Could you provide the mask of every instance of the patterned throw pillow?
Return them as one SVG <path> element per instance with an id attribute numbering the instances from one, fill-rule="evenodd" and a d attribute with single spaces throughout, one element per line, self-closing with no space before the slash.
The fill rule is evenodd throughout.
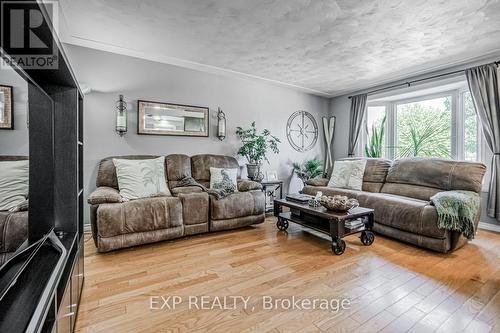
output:
<path id="1" fill-rule="evenodd" d="M 4 161 L 0 162 L 0 211 L 6 211 L 12 209 L 22 203 L 27 199 L 29 190 L 29 160 L 21 160 L 19 161 Z"/>
<path id="2" fill-rule="evenodd" d="M 211 167 L 210 170 L 210 189 L 220 189 L 224 190 L 229 193 L 233 192 L 237 192 L 237 175 L 238 169 L 219 168 L 215 168 Z"/>
<path id="3" fill-rule="evenodd" d="M 328 187 L 342 188 L 356 190 L 362 190 L 363 178 L 366 165 L 366 160 L 348 160 L 344 161 L 335 161 L 334 166 L 330 180 L 328 184 Z"/>
<path id="4" fill-rule="evenodd" d="M 163 156 L 158 158 L 141 160 L 117 159 L 113 159 L 116 170 L 120 194 L 123 198 L 131 200 L 135 199 L 158 196 L 172 196 L 166 184 L 165 173 L 165 157 Z"/>

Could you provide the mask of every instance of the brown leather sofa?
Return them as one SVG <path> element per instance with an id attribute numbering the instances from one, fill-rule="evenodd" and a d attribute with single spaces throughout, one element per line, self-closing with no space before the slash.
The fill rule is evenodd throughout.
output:
<path id="1" fill-rule="evenodd" d="M 23 242 L 27 239 L 28 215 L 28 211 L 17 212 L 13 213 L 4 211 L 0 211 L 0 266 L 11 257 Z"/>
<path id="2" fill-rule="evenodd" d="M 96 182 L 97 188 L 89 197 L 88 201 L 91 206 L 91 227 L 94 240 L 99 252 L 105 252 L 121 248 L 208 232 L 232 229 L 262 223 L 265 218 L 265 199 L 261 184 L 246 180 L 241 180 L 238 172 L 238 192 L 218 200 L 205 192 L 199 187 L 180 187 L 180 181 L 186 177 L 192 177 L 199 183 L 208 187 L 210 179 L 210 167 L 240 168 L 234 157 L 215 155 L 198 155 L 190 157 L 185 155 L 175 154 L 166 156 L 165 161 L 167 183 L 173 197 L 154 197 L 123 202 L 118 190 L 116 171 L 111 156 L 100 161 Z M 121 156 L 117 158 L 136 159 L 146 159 L 159 157 L 135 155 L 133 156 Z"/>
<path id="3" fill-rule="evenodd" d="M 28 237 L 28 211 L 12 212 L 4 211 L 0 211 L 0 266 L 14 254 L 19 247 Z M 29 159 L 25 156 L 4 156 L 0 156 L 0 161 L 16 161 Z"/>
<path id="4" fill-rule="evenodd" d="M 437 211 L 430 201 L 430 197 L 439 192 L 453 190 L 464 190 L 473 191 L 480 194 L 483 179 L 486 169 L 485 165 L 473 162 L 457 161 L 433 158 L 410 158 L 392 161 L 384 159 L 368 159 L 363 180 L 362 191 L 326 187 L 329 179 L 315 179 L 308 181 L 303 190 L 306 194 L 315 195 L 318 191 L 322 191 L 324 195 L 344 195 L 358 200 L 361 206 L 375 209 L 375 218 L 374 231 L 399 240 L 440 252 L 450 252 L 466 244 L 467 239 L 457 232 L 437 228 Z M 476 218 L 476 228 L 480 217 L 479 212 Z"/>

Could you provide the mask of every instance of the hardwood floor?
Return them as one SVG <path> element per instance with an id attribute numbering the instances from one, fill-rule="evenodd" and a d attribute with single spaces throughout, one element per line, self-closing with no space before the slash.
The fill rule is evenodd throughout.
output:
<path id="1" fill-rule="evenodd" d="M 85 283 L 76 328 L 78 332 L 341 332 L 406 332 L 500 332 L 500 235 L 480 230 L 475 240 L 456 252 L 446 255 L 428 251 L 378 236 L 372 246 L 364 247 L 356 236 L 346 237 L 347 249 L 341 257 L 331 254 L 329 240 L 303 231 L 299 226 L 291 225 L 287 233 L 277 231 L 274 218 L 269 217 L 262 225 L 233 231 L 203 235 L 128 249 L 105 254 L 97 254 L 92 240 L 86 234 L 85 257 Z M 262 302 L 264 296 L 271 296 L 273 300 L 295 297 L 299 299 L 348 299 L 351 307 L 336 312 L 323 309 L 308 310 L 286 309 L 286 303 L 278 309 L 267 310 Z M 240 300 L 235 308 L 209 310 L 189 308 L 189 296 L 208 296 L 211 303 L 216 297 L 231 296 L 252 296 L 246 308 Z M 175 309 L 157 309 L 165 304 L 155 296 L 179 296 L 182 301 Z M 192 298 L 197 304 L 201 307 L 200 298 Z"/>

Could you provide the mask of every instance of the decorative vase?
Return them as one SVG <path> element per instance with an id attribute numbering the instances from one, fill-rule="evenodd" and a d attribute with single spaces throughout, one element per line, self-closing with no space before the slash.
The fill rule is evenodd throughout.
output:
<path id="1" fill-rule="evenodd" d="M 252 180 L 256 179 L 260 172 L 260 164 L 252 163 L 250 163 L 246 165 L 247 167 L 247 172 L 248 178 Z"/>

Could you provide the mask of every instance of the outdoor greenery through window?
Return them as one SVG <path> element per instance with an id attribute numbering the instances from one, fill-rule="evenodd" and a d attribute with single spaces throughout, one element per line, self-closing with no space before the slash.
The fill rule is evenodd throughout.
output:
<path id="1" fill-rule="evenodd" d="M 402 99 L 370 101 L 365 119 L 365 129 L 362 138 L 363 155 L 367 157 L 384 157 L 392 159 L 411 157 L 435 157 L 475 161 L 480 159 L 479 150 L 479 133 L 477 116 L 473 104 L 470 92 L 464 88 L 428 95 Z"/>
<path id="2" fill-rule="evenodd" d="M 451 96 L 423 100 L 415 102 L 400 104 L 396 104 L 396 140 L 395 153 L 397 158 L 402 158 L 415 156 L 426 157 L 432 157 L 451 158 L 452 154 L 451 147 L 452 131 L 451 100 Z"/>
<path id="3" fill-rule="evenodd" d="M 478 121 L 475 109 L 473 103 L 471 95 L 469 91 L 462 93 L 464 120 L 464 159 L 474 161 L 479 160 L 479 155 L 478 148 L 479 144 L 478 125 Z"/>

